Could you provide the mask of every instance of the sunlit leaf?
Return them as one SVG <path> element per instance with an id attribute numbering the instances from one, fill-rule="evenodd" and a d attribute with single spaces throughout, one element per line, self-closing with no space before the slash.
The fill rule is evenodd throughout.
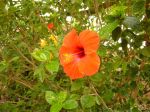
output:
<path id="1" fill-rule="evenodd" d="M 78 107 L 78 105 L 77 101 L 73 100 L 70 99 L 70 100 L 65 101 L 63 104 L 63 108 L 66 109 L 74 109 Z"/>
<path id="2" fill-rule="evenodd" d="M 50 109 L 50 112 L 60 112 L 60 110 L 61 110 L 63 105 L 61 104 L 63 103 L 57 102 L 53 104 Z"/>
<path id="3" fill-rule="evenodd" d="M 65 101 L 67 97 L 67 92 L 65 91 L 61 91 L 57 94 L 57 98 L 58 102 L 60 102 L 61 103 Z"/>
<path id="4" fill-rule="evenodd" d="M 51 72 L 57 72 L 59 68 L 59 61 L 55 59 L 56 60 L 51 60 L 50 62 L 45 64 L 46 69 Z"/>
<path id="5" fill-rule="evenodd" d="M 84 81 L 81 79 L 77 79 L 79 80 L 74 81 L 71 86 L 71 91 L 75 91 L 80 89 L 80 88 L 84 86 Z"/>
<path id="6" fill-rule="evenodd" d="M 41 66 L 39 66 L 39 67 L 35 69 L 34 73 L 34 77 L 35 76 L 42 82 L 43 82 L 46 76 L 46 74 L 44 68 Z"/>
<path id="7" fill-rule="evenodd" d="M 124 19 L 123 24 L 127 27 L 131 28 L 135 28 L 139 27 L 140 21 L 135 17 L 129 16 Z"/>
<path id="8" fill-rule="evenodd" d="M 146 47 L 141 50 L 140 49 L 140 53 L 147 57 L 150 57 L 150 47 Z"/>
<path id="9" fill-rule="evenodd" d="M 83 95 L 80 100 L 81 104 L 83 108 L 89 108 L 95 105 L 95 97 L 90 95 Z"/>
<path id="10" fill-rule="evenodd" d="M 38 49 L 34 50 L 35 51 L 31 54 L 36 60 L 40 61 L 44 61 L 48 60 L 47 54 L 43 51 Z"/>
<path id="11" fill-rule="evenodd" d="M 8 63 L 5 61 L 1 61 L 0 64 L 0 72 L 4 71 L 8 66 Z"/>
<path id="12" fill-rule="evenodd" d="M 119 24 L 118 21 L 113 21 L 115 22 L 109 23 L 100 29 L 100 34 L 99 32 L 101 39 L 109 39 L 110 35 L 112 32 L 118 25 Z"/>
<path id="13" fill-rule="evenodd" d="M 46 101 L 50 104 L 52 105 L 53 104 L 56 102 L 57 97 L 56 93 L 55 93 L 52 91 L 46 91 L 45 96 Z"/>

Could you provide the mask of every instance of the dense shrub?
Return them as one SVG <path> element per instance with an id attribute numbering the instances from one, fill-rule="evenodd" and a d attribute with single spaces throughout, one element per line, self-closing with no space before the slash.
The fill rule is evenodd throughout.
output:
<path id="1" fill-rule="evenodd" d="M 104 112 L 129 111 L 133 112 L 150 111 L 150 0 L 1 0 L 0 3 L 0 112 L 60 112 Z M 98 33 L 100 38 L 100 46 L 97 52 L 101 61 L 99 71 L 95 74 L 93 76 L 72 80 L 64 73 L 64 68 L 60 65 L 59 56 L 59 50 L 66 34 L 72 30 L 74 27 L 79 33 L 86 29 L 94 31 Z"/>

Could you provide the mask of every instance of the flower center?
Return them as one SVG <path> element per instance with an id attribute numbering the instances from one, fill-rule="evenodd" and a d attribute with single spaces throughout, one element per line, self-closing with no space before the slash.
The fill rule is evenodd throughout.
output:
<path id="1" fill-rule="evenodd" d="M 84 48 L 82 47 L 77 47 L 76 51 L 75 52 L 76 56 L 79 58 L 83 58 L 85 55 Z"/>

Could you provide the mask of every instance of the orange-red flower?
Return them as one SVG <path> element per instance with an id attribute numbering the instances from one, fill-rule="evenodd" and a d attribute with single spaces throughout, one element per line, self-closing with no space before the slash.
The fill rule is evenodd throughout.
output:
<path id="1" fill-rule="evenodd" d="M 53 28 L 54 26 L 54 24 L 53 23 L 49 23 L 47 26 L 49 30 Z"/>
<path id="2" fill-rule="evenodd" d="M 59 53 L 60 55 L 60 62 L 64 69 L 64 72 L 72 79 L 76 79 L 81 78 L 85 76 L 90 76 L 94 74 L 98 71 L 100 64 L 100 59 L 96 52 L 99 46 L 99 41 L 100 41 L 99 37 L 97 33 L 93 31 L 87 30 L 82 31 L 79 35 L 77 33 L 75 29 L 72 30 L 72 31 L 67 34 L 64 38 L 62 46 L 60 49 Z"/>

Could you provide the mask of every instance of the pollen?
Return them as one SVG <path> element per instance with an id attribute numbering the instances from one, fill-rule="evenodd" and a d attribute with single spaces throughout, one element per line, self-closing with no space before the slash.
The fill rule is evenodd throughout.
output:
<path id="1" fill-rule="evenodd" d="M 54 45 L 57 46 L 58 44 L 58 40 L 57 42 L 56 36 L 52 35 L 48 38 L 53 41 Z"/>
<path id="2" fill-rule="evenodd" d="M 64 55 L 63 53 L 63 58 L 65 63 L 70 63 L 73 59 L 73 58 L 72 54 L 66 53 Z"/>
<path id="3" fill-rule="evenodd" d="M 47 45 L 47 41 L 44 39 L 40 39 L 40 46 L 43 47 Z"/>

